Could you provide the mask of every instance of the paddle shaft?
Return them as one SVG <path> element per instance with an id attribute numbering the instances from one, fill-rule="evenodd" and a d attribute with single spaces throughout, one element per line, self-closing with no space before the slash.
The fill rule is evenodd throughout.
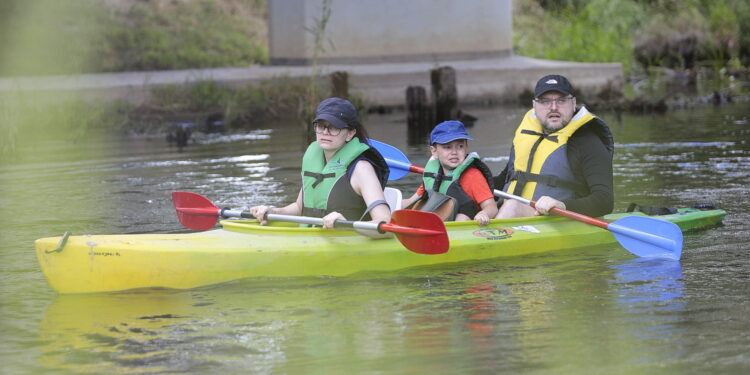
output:
<path id="1" fill-rule="evenodd" d="M 350 228 L 376 231 L 380 233 L 390 232 L 420 235 L 432 235 L 439 234 L 439 231 L 418 228 L 406 227 L 390 223 L 382 222 L 378 223 L 359 221 L 336 220 L 333 227 Z M 199 215 L 229 217 L 246 218 L 255 218 L 250 212 L 225 208 L 224 209 L 214 208 L 197 208 L 181 207 L 179 210 L 185 213 Z M 292 222 L 300 224 L 314 225 L 323 226 L 323 218 L 275 214 L 267 214 L 266 219 L 272 221 L 277 221 Z"/>
<path id="2" fill-rule="evenodd" d="M 608 229 L 610 223 L 574 212 L 554 207 L 549 210 L 549 211 L 554 214 L 567 217 L 576 220 L 584 222 L 604 229 Z M 536 202 L 531 200 L 495 189 L 493 191 L 495 196 L 516 200 L 535 208 Z"/>
<path id="3" fill-rule="evenodd" d="M 672 248 L 676 245 L 673 240 L 641 231 L 635 230 L 626 226 L 618 225 L 617 222 L 611 223 L 591 217 L 574 212 L 554 207 L 550 209 L 551 213 L 587 223 L 610 231 L 632 237 L 636 237 L 640 240 L 662 247 L 668 248 Z M 505 198 L 513 199 L 531 206 L 535 207 L 536 202 L 531 200 L 495 189 L 493 191 L 494 195 Z"/>
<path id="4" fill-rule="evenodd" d="M 388 162 L 389 167 L 395 167 L 399 169 L 408 171 L 410 172 L 422 174 L 424 172 L 424 168 L 412 164 L 406 163 L 392 159 L 386 158 L 387 164 Z"/>

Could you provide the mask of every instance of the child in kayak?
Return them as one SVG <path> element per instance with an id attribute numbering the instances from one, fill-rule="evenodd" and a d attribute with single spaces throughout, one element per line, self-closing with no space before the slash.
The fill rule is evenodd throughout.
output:
<path id="1" fill-rule="evenodd" d="M 431 131 L 429 148 L 432 156 L 427 163 L 423 175 L 423 182 L 414 195 L 403 201 L 403 207 L 434 212 L 447 221 L 456 221 L 477 220 L 480 225 L 485 226 L 498 212 L 492 190 L 492 174 L 488 167 L 481 161 L 476 153 L 468 153 L 468 140 L 474 140 L 468 134 L 462 122 L 453 120 L 440 123 Z"/>
<path id="2" fill-rule="evenodd" d="M 384 159 L 377 150 L 369 146 L 365 129 L 358 120 L 355 107 L 347 100 L 339 98 L 328 98 L 319 103 L 313 125 L 317 141 L 310 144 L 303 157 L 302 166 L 302 187 L 295 202 L 283 207 L 276 207 L 261 205 L 250 208 L 252 215 L 259 219 L 261 224 L 266 224 L 266 214 L 304 215 L 323 218 L 323 228 L 332 229 L 335 220 L 371 220 L 375 222 L 389 222 L 391 213 L 383 192 L 389 173 L 389 169 Z M 390 237 L 391 233 L 381 234 L 376 232 L 363 230 L 362 233 L 374 237 Z"/>

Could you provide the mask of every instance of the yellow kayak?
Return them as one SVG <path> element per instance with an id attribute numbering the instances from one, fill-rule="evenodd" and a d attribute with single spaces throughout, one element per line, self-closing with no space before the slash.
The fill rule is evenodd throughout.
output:
<path id="1" fill-rule="evenodd" d="M 618 244 L 611 232 L 591 225 L 561 217 L 533 217 L 529 218 L 492 220 L 487 227 L 478 227 L 475 221 L 445 223 L 451 247 L 446 253 L 432 255 L 418 254 L 408 250 L 396 239 L 372 239 L 351 231 L 327 230 L 316 228 L 303 228 L 291 223 L 277 222 L 263 227 L 253 220 L 225 220 L 221 222 L 222 228 L 200 232 L 180 234 L 86 235 L 43 238 L 35 241 L 36 253 L 42 270 L 52 288 L 61 293 L 109 292 L 137 288 L 155 287 L 184 289 L 248 278 L 281 278 L 315 276 L 344 276 L 367 271 L 388 271 L 420 266 L 525 255 L 585 247 Z M 726 213 L 722 210 L 679 209 L 679 213 L 655 217 L 677 224 L 683 231 L 714 226 L 720 223 Z M 607 215 L 602 218 L 610 222 L 636 213 Z"/>

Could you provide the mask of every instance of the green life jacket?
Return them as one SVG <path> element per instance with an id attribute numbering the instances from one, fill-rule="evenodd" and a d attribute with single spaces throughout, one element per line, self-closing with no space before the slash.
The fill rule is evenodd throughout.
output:
<path id="1" fill-rule="evenodd" d="M 354 161 L 361 157 L 371 162 L 380 180 L 381 187 L 385 186 L 388 174 L 388 167 L 380 154 L 365 143 L 362 143 L 355 137 L 334 154 L 326 164 L 324 153 L 316 141 L 311 143 L 303 156 L 302 171 L 303 216 L 322 217 L 331 212 L 336 211 L 342 214 L 349 220 L 362 220 L 367 208 L 363 199 L 353 189 L 347 175 L 347 171 Z"/>
<path id="2" fill-rule="evenodd" d="M 477 168 L 483 175 L 487 181 L 489 187 L 492 189 L 493 180 L 491 170 L 480 159 L 476 153 L 470 153 L 460 165 L 446 175 L 443 174 L 443 169 L 438 159 L 430 159 L 425 166 L 423 176 L 423 181 L 426 192 L 432 190 L 456 199 L 458 207 L 458 212 L 466 215 L 471 219 L 479 212 L 480 208 L 478 202 L 474 202 L 472 198 L 464 191 L 459 182 L 461 175 L 469 168 Z"/>
<path id="3" fill-rule="evenodd" d="M 574 133 L 585 125 L 590 124 L 609 151 L 613 153 L 614 147 L 611 133 L 606 124 L 588 111 L 585 107 L 581 107 L 566 126 L 552 134 L 544 134 L 542 126 L 536 117 L 533 109 L 527 112 L 515 133 L 513 141 L 513 152 L 509 161 L 512 168 L 503 190 L 530 199 L 535 200 L 544 195 L 553 197 L 559 200 L 571 199 L 579 195 L 586 195 L 587 188 L 582 182 L 576 181 L 567 157 L 567 143 Z"/>

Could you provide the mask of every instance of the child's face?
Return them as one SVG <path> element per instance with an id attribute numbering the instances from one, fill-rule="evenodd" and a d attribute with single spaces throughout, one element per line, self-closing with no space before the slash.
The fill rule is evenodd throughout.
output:
<path id="1" fill-rule="evenodd" d="M 468 150 L 467 140 L 463 139 L 458 139 L 445 144 L 437 144 L 429 147 L 433 157 L 438 159 L 444 169 L 450 170 L 454 169 L 463 162 L 467 155 Z"/>

